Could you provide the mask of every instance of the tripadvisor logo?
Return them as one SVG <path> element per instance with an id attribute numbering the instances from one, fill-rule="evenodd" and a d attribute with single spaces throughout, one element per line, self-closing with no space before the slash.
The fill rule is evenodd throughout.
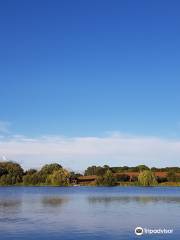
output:
<path id="1" fill-rule="evenodd" d="M 147 228 L 137 227 L 135 229 L 135 234 L 139 236 L 145 234 L 171 234 L 173 233 L 173 229 L 157 228 L 157 229 L 155 228 L 151 229 Z"/>
<path id="2" fill-rule="evenodd" d="M 140 236 L 141 235 L 143 234 L 143 228 L 141 227 L 136 227 L 135 230 L 135 234 Z"/>

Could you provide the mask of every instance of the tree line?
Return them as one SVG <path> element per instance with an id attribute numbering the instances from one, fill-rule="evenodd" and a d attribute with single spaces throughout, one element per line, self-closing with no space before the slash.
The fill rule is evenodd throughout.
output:
<path id="1" fill-rule="evenodd" d="M 39 171 L 35 169 L 30 169 L 26 171 L 24 171 L 22 167 L 17 163 L 11 162 L 0 162 L 0 185 L 56 185 L 67 186 L 69 185 L 69 181 L 70 173 L 59 164 L 55 163 L 51 164 L 47 164 L 42 167 Z"/>
<path id="2" fill-rule="evenodd" d="M 176 167 L 168 168 L 150 168 L 144 165 L 140 165 L 135 167 L 111 167 L 107 165 L 102 166 L 92 166 L 87 168 L 84 172 L 84 176 L 92 175 L 96 175 L 96 179 L 93 185 L 102 186 L 112 186 L 116 185 L 120 182 L 133 182 L 143 186 L 157 185 L 158 183 L 169 182 L 180 182 L 180 175 L 175 174 L 180 172 L 180 168 Z M 75 172 L 70 172 L 57 163 L 47 164 L 43 166 L 40 170 L 31 169 L 24 171 L 20 164 L 10 161 L 6 162 L 0 162 L 0 185 L 39 185 L 68 186 L 72 186 L 72 179 L 77 179 L 78 177 L 83 175 Z M 166 171 L 167 173 L 166 177 L 159 177 L 155 176 L 155 172 Z M 130 177 L 127 173 L 129 172 L 139 172 L 138 176 L 134 176 Z"/>
<path id="3" fill-rule="evenodd" d="M 114 173 L 132 172 L 140 172 L 144 170 L 150 170 L 154 172 L 173 172 L 180 173 L 180 167 L 172 167 L 158 168 L 154 167 L 150 168 L 148 166 L 144 165 L 140 165 L 133 167 L 124 166 L 122 167 L 111 167 L 107 165 L 103 165 L 105 166 L 92 166 L 88 167 L 85 171 L 85 175 L 100 175 L 106 171 L 108 169 L 112 171 Z"/>
<path id="4" fill-rule="evenodd" d="M 94 166 L 88 167 L 85 171 L 84 175 L 86 176 L 91 175 L 95 175 L 97 176 L 96 181 L 96 185 L 108 185 L 107 182 L 111 185 L 117 185 L 117 182 L 129 182 L 134 183 L 137 185 L 147 186 L 161 184 L 168 182 L 180 183 L 180 168 L 178 167 L 154 168 L 156 167 L 149 168 L 148 166 L 144 165 L 140 165 L 133 167 L 123 166 L 125 167 L 111 167 L 107 165 L 103 165 L 105 166 Z M 167 174 L 164 176 L 155 176 L 156 171 L 157 172 L 164 172 Z M 133 176 L 132 174 L 131 178 L 128 173 L 138 173 L 138 176 Z"/>

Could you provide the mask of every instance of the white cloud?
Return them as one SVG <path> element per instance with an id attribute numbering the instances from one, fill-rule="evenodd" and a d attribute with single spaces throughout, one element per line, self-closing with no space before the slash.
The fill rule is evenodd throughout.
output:
<path id="1" fill-rule="evenodd" d="M 157 137 L 153 137 L 133 136 L 121 134 L 115 134 L 103 137 L 76 137 L 48 136 L 44 136 L 37 138 L 28 138 L 24 136 L 18 135 L 10 137 L 7 139 L 0 139 L 0 156 L 4 155 L 9 159 L 15 160 L 21 163 L 25 168 L 34 167 L 39 167 L 46 163 L 55 162 L 59 162 L 64 166 L 76 170 L 81 170 L 91 165 L 101 165 L 108 164 L 112 166 L 119 166 L 126 165 L 133 166 L 139 164 L 146 164 L 150 166 L 180 166 L 180 140 L 159 138 Z"/>
<path id="2" fill-rule="evenodd" d="M 9 128 L 11 124 L 9 123 L 11 122 L 4 121 L 0 121 L 0 133 L 9 133 Z"/>

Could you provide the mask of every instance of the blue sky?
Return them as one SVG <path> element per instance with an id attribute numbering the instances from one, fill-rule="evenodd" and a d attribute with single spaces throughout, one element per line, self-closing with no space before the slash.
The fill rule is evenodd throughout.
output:
<path id="1" fill-rule="evenodd" d="M 179 45 L 180 39 L 180 18 L 179 11 L 180 1 L 133 1 L 87 0 L 67 1 L 34 0 L 30 1 L 18 0 L 0 1 L 0 129 L 2 136 L 10 137 L 16 135 L 22 135 L 32 139 L 51 135 L 66 136 L 66 138 L 79 137 L 103 137 L 112 132 L 120 133 L 143 137 L 154 136 L 167 139 L 180 139 L 180 113 L 179 109 L 180 97 L 180 49 Z M 3 150 L 4 154 L 8 155 L 7 151 Z"/>

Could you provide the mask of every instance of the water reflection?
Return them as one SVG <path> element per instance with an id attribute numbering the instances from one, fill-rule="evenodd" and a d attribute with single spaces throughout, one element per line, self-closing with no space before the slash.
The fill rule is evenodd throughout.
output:
<path id="1" fill-rule="evenodd" d="M 21 204 L 21 200 L 19 199 L 14 200 L 12 199 L 13 200 L 7 199 L 0 199 L 0 209 L 3 208 L 9 208 L 7 209 L 12 208 L 16 208 L 20 206 Z"/>
<path id="2" fill-rule="evenodd" d="M 25 221 L 25 218 L 21 218 L 17 219 L 16 217 L 13 217 L 18 214 L 20 211 L 22 204 L 22 199 L 11 199 L 3 198 L 1 199 L 0 200 L 0 223 L 12 223 L 12 224 L 17 222 L 18 221 L 22 222 Z"/>
<path id="3" fill-rule="evenodd" d="M 180 204 L 180 197 L 176 196 L 104 196 L 97 196 L 93 197 L 88 197 L 87 199 L 90 204 L 99 204 L 97 203 L 104 204 L 110 204 L 116 202 L 124 203 L 128 203 L 135 202 L 144 204 L 161 202 L 166 203 L 175 203 Z"/>
<path id="4" fill-rule="evenodd" d="M 104 240 L 135 239 L 134 230 L 135 226 L 150 227 L 165 227 L 174 229 L 174 233 L 171 239 L 180 239 L 179 225 L 180 195 L 180 188 L 150 188 L 146 189 L 134 188 L 82 188 L 64 188 L 36 187 L 20 188 L 0 188 L 0 239 L 6 240 L 23 239 L 30 240 L 39 239 L 50 240 L 48 239 L 57 240 L 61 239 L 66 240 L 89 240 L 100 239 Z M 156 239 L 160 239 L 158 235 Z"/>
<path id="5" fill-rule="evenodd" d="M 68 202 L 69 200 L 68 198 L 62 197 L 43 197 L 41 200 L 41 201 L 44 206 L 57 207 L 58 207 Z"/>

